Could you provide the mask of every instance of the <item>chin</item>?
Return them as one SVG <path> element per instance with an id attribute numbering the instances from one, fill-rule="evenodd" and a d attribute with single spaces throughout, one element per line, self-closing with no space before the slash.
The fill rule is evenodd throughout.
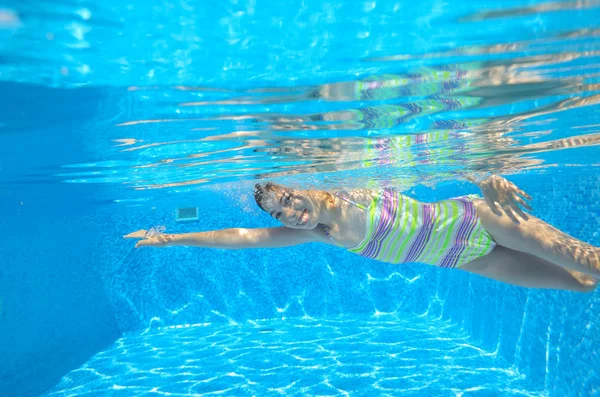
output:
<path id="1" fill-rule="evenodd" d="M 313 225 L 310 223 L 309 223 L 305 225 L 290 225 L 289 227 L 297 229 L 314 229 L 315 227 L 315 225 Z"/>
<path id="2" fill-rule="evenodd" d="M 318 225 L 319 224 L 317 224 L 309 223 L 301 228 L 305 229 L 315 229 Z"/>

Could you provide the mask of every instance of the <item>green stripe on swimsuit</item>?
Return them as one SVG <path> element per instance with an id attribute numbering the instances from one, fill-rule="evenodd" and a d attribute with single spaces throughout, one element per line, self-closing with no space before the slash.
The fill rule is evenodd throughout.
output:
<path id="1" fill-rule="evenodd" d="M 368 210 L 368 229 L 364 240 L 355 247 L 348 250 L 362 256 L 390 263 L 404 263 L 419 262 L 445 268 L 459 267 L 492 251 L 496 244 L 488 233 L 482 226 L 477 215 L 473 200 L 479 197 L 474 195 L 456 198 L 433 203 L 422 203 L 409 197 L 399 194 L 394 189 L 385 189 L 372 203 Z"/>

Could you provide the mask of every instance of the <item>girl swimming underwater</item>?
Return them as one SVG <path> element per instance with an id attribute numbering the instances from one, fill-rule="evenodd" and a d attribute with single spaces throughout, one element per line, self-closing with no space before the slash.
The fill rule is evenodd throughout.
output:
<path id="1" fill-rule="evenodd" d="M 394 264 L 420 262 L 444 268 L 455 268 L 514 285 L 531 288 L 545 288 L 587 292 L 594 291 L 600 277 L 600 249 L 568 235 L 539 219 L 525 213 L 520 206 L 530 209 L 526 201 L 532 198 L 506 179 L 493 175 L 481 180 L 469 179 L 480 187 L 485 199 L 473 195 L 428 203 L 423 203 L 390 189 L 376 190 L 353 190 L 344 194 L 315 190 L 296 190 L 271 183 L 256 185 L 254 196 L 259 207 L 282 223 L 283 227 L 250 229 L 235 228 L 184 234 L 150 234 L 143 229 L 123 237 L 139 239 L 135 247 L 191 246 L 228 249 L 285 247 L 314 242 L 338 246 L 365 257 Z"/>

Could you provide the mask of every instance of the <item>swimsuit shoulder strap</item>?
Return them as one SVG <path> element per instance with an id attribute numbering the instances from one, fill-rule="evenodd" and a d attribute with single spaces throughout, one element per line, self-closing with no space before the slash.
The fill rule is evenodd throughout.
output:
<path id="1" fill-rule="evenodd" d="M 324 233 L 329 239 L 331 241 L 336 245 L 342 247 L 344 247 L 343 246 L 333 239 L 329 232 L 328 227 L 322 224 L 319 224 L 321 227 Z"/>
<path id="2" fill-rule="evenodd" d="M 332 193 L 344 201 L 357 207 L 363 210 L 367 210 L 368 208 L 365 206 L 352 200 L 347 197 L 340 194 L 336 192 Z"/>

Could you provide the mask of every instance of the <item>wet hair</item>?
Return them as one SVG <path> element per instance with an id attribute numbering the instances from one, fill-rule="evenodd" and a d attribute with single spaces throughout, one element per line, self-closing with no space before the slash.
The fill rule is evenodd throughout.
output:
<path id="1" fill-rule="evenodd" d="M 254 198 L 257 204 L 263 211 L 268 212 L 265 208 L 265 204 L 267 199 L 267 194 L 273 194 L 275 191 L 280 189 L 280 187 L 271 182 L 267 182 L 264 186 L 260 184 L 255 184 L 254 194 Z"/>

